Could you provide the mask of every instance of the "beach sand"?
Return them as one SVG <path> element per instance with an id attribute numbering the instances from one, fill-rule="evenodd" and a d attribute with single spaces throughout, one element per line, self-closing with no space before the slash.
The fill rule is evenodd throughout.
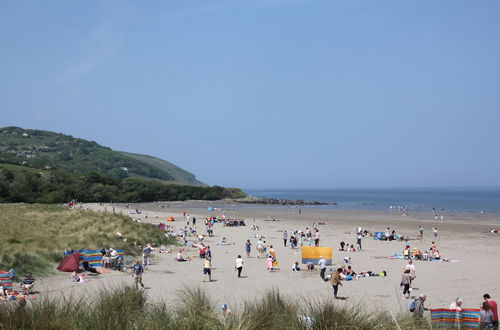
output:
<path id="1" fill-rule="evenodd" d="M 421 293 L 428 295 L 426 305 L 433 308 L 446 307 L 457 297 L 463 297 L 465 307 L 477 308 L 482 301 L 482 295 L 487 292 L 495 299 L 500 299 L 499 260 L 500 234 L 489 233 L 491 229 L 500 227 L 499 214 L 446 214 L 445 219 L 436 221 L 431 213 L 412 214 L 404 216 L 398 212 L 387 214 L 380 212 L 341 211 L 310 207 L 300 208 L 281 206 L 247 206 L 222 201 L 214 202 L 186 201 L 182 202 L 132 204 L 130 210 L 123 204 L 106 205 L 88 204 L 84 206 L 97 211 L 113 211 L 125 214 L 138 207 L 143 213 L 129 215 L 144 222 L 155 223 L 164 222 L 168 216 L 175 216 L 176 222 L 169 222 L 177 231 L 187 224 L 182 215 L 183 211 L 197 218 L 197 233 L 206 234 L 204 220 L 211 213 L 206 210 L 208 206 L 223 208 L 227 218 L 244 218 L 247 225 L 243 227 L 225 227 L 219 222 L 214 227 L 214 237 L 206 238 L 204 243 L 211 246 L 214 282 L 202 283 L 202 259 L 197 258 L 198 248 L 174 247 L 174 253 L 164 254 L 153 252 L 154 262 L 143 275 L 147 295 L 155 301 L 175 303 L 176 293 L 186 287 L 202 286 L 216 304 L 227 304 L 235 311 L 244 300 L 260 298 L 267 290 L 276 289 L 294 299 L 333 299 L 331 284 L 321 281 L 318 268 L 308 272 L 303 264 L 301 272 L 294 272 L 290 269 L 295 261 L 301 261 L 301 250 L 283 246 L 282 230 L 303 230 L 319 220 L 327 224 L 318 226 L 321 234 L 320 246 L 333 247 L 334 267 L 344 265 L 344 256 L 350 256 L 352 268 L 356 271 L 372 271 L 376 273 L 385 270 L 389 276 L 364 278 L 344 282 L 338 294 L 349 298 L 336 303 L 365 306 L 369 309 L 387 309 L 395 313 L 407 311 L 410 300 L 401 299 L 402 290 L 399 285 L 403 268 L 408 261 L 388 258 L 392 253 L 401 254 L 405 244 L 399 241 L 377 241 L 368 237 L 362 238 L 363 252 L 339 252 L 340 241 L 356 244 L 355 229 L 358 225 L 372 232 L 384 231 L 387 226 L 412 239 L 411 246 L 427 251 L 433 240 L 444 258 L 458 259 L 458 262 L 441 262 L 415 261 L 416 275 L 413 285 L 412 297 Z M 61 295 L 78 297 L 94 295 L 99 289 L 134 283 L 130 274 L 113 271 L 83 283 L 70 283 L 68 273 L 61 273 L 39 280 L 36 288 L 45 296 Z M 267 245 L 272 244 L 276 250 L 280 271 L 267 272 L 265 259 L 258 259 L 254 234 L 264 235 Z M 238 254 L 244 258 L 243 278 L 238 278 L 233 265 Z M 191 262 L 175 262 L 176 252 L 181 248 L 185 249 L 184 256 L 197 256 Z M 250 258 L 246 257 L 245 243 L 248 238 L 253 244 Z M 415 239 L 419 224 L 425 231 L 423 242 Z M 217 246 L 223 237 L 236 245 Z M 438 227 L 438 238 L 432 238 L 432 227 Z M 249 229 L 253 223 L 261 229 L 257 231 Z M 196 236 L 187 240 L 196 241 Z M 277 221 L 270 221 L 273 216 Z"/>

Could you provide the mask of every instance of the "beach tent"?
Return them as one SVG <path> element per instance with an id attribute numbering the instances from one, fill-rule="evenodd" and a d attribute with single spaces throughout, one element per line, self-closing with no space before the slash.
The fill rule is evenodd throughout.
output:
<path id="1" fill-rule="evenodd" d="M 302 257 L 302 264 L 306 264 L 311 262 L 311 263 L 316 264 L 319 262 L 321 255 L 326 261 L 326 265 L 332 265 L 333 253 L 333 249 L 330 247 L 320 247 L 306 246 L 301 247 Z"/>
<path id="2" fill-rule="evenodd" d="M 437 329 L 442 328 L 451 329 L 449 328 L 472 329 L 478 329 L 480 324 L 479 309 L 468 309 L 464 308 L 461 312 L 457 310 L 451 309 L 431 309 L 431 320 L 433 328 Z"/>
<path id="3" fill-rule="evenodd" d="M 11 271 L 0 271 L 0 286 L 8 290 L 12 290 L 13 284 L 13 279 L 14 273 L 13 275 L 13 270 L 9 270 Z"/>
<path id="4" fill-rule="evenodd" d="M 167 218 L 167 221 L 175 221 L 174 217 L 170 216 Z"/>
<path id="5" fill-rule="evenodd" d="M 57 269 L 62 272 L 72 272 L 79 269 L 80 263 L 80 254 L 77 252 L 72 253 L 72 254 L 65 256 L 58 266 Z"/>

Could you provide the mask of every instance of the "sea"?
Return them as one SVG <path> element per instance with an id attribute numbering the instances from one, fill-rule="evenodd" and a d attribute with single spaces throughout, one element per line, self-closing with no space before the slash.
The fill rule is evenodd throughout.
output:
<path id="1" fill-rule="evenodd" d="M 500 187 L 496 188 L 411 188 L 349 189 L 245 189 L 245 193 L 256 197 L 325 202 L 330 204 L 319 206 L 307 206 L 309 207 L 344 210 L 388 211 L 395 210 L 406 210 L 416 212 L 433 212 L 438 215 L 442 213 L 459 212 L 488 213 L 500 213 Z"/>

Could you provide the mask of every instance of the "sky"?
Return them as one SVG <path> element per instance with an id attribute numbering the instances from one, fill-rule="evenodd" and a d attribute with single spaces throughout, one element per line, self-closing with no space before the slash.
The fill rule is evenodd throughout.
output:
<path id="1" fill-rule="evenodd" d="M 473 1 L 452 0 L 334 1 L 305 0 L 147 1 L 6 1 L 0 2 L 0 127 L 9 126 L 55 131 L 94 141 L 113 149 L 151 155 L 170 161 L 191 172 L 206 184 L 250 188 L 322 188 L 500 186 L 500 19 L 500 2 L 495 0 Z"/>

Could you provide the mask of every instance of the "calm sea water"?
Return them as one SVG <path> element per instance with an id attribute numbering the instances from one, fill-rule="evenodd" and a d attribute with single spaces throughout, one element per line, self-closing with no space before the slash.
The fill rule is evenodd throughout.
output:
<path id="1" fill-rule="evenodd" d="M 268 189 L 256 190 L 249 189 L 245 190 L 249 195 L 265 198 L 273 198 L 338 203 L 335 205 L 321 206 L 325 208 L 351 210 L 372 210 L 387 211 L 391 210 L 391 206 L 397 209 L 402 206 L 414 211 L 427 211 L 432 212 L 434 207 L 436 213 L 447 212 L 477 212 L 500 213 L 500 188 L 446 188 L 418 189 L 333 189 L 299 190 Z"/>

